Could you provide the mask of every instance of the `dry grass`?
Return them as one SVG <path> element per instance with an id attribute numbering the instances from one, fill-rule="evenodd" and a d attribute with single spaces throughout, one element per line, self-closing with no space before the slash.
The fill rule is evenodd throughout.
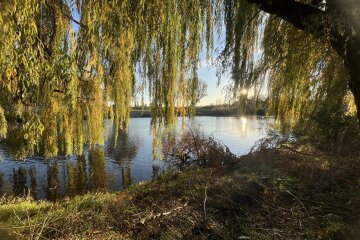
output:
<path id="1" fill-rule="evenodd" d="M 211 146 L 217 146 L 216 156 L 221 156 L 221 161 L 201 155 L 209 160 L 200 162 L 207 167 L 192 168 L 179 173 L 168 173 L 149 183 L 133 186 L 124 192 L 116 194 L 90 194 L 57 203 L 32 203 L 31 207 L 25 208 L 13 207 L 13 213 L 0 220 L 13 227 L 16 237 L 22 239 L 177 239 L 357 239 L 356 223 L 360 218 L 359 212 L 360 206 L 360 157 L 355 155 L 343 156 L 322 153 L 308 145 L 296 145 L 282 140 L 274 144 L 262 143 L 257 151 L 238 159 L 231 154 L 220 144 L 211 145 L 213 140 L 197 137 L 196 144 L 199 149 L 205 149 Z"/>

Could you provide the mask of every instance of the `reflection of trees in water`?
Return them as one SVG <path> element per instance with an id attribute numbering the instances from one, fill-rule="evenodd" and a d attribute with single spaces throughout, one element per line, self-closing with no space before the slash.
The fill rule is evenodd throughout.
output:
<path id="1" fill-rule="evenodd" d="M 123 161 L 125 159 L 129 159 L 131 160 L 135 158 L 136 154 L 137 154 L 139 141 L 135 139 L 130 138 L 129 134 L 125 131 L 123 130 L 119 130 L 117 136 L 114 135 L 116 134 L 112 134 L 108 141 L 106 145 L 106 151 L 107 151 L 109 155 L 114 156 L 114 159 L 119 162 Z"/>
<path id="2" fill-rule="evenodd" d="M 26 196 L 30 193 L 33 198 L 37 198 L 37 193 L 36 188 L 37 190 L 36 172 L 35 168 L 25 169 L 24 167 L 20 167 L 17 169 L 13 168 L 13 173 L 11 177 L 12 182 L 13 194 L 13 195 L 18 196 L 22 196 L 20 197 Z M 3 182 L 3 175 L 0 171 L 0 189 L 2 188 Z M 30 182 L 28 182 L 28 179 L 30 179 Z"/>
<path id="3" fill-rule="evenodd" d="M 82 194 L 91 189 L 103 189 L 107 188 L 107 177 L 105 167 L 105 157 L 104 148 L 98 145 L 94 145 L 89 150 L 88 161 L 89 159 L 89 172 L 87 172 L 87 163 L 84 155 L 78 156 L 76 162 L 69 162 L 66 165 L 66 176 L 62 184 L 59 177 L 60 171 L 59 162 L 48 162 L 46 165 L 46 180 L 45 184 L 41 184 L 43 187 L 46 194 L 46 198 L 51 201 L 57 200 L 63 197 L 63 195 L 71 197 Z M 13 195 L 18 196 L 27 196 L 30 192 L 34 199 L 37 199 L 37 173 L 35 167 L 26 168 L 20 167 L 16 169 L 14 168 L 11 176 L 13 192 Z M 0 172 L 0 190 L 2 189 L 4 173 Z M 62 192 L 61 185 L 65 186 L 65 193 Z"/>
<path id="4" fill-rule="evenodd" d="M 31 167 L 29 170 L 30 182 L 31 180 L 30 187 L 31 195 L 35 200 L 37 197 L 37 186 L 36 171 L 35 167 Z"/>
<path id="5" fill-rule="evenodd" d="M 66 195 L 71 197 L 76 195 L 77 191 L 76 190 L 76 170 L 75 166 L 73 163 L 69 163 L 68 165 L 67 163 L 67 178 L 66 191 Z"/>
<path id="6" fill-rule="evenodd" d="M 77 195 L 79 195 L 85 193 L 88 189 L 88 183 L 87 185 L 88 178 L 86 170 L 86 162 L 85 157 L 82 155 L 77 157 L 77 159 L 76 163 L 68 163 L 66 167 L 67 167 L 67 176 L 66 191 L 66 195 L 71 197 Z"/>
<path id="7" fill-rule="evenodd" d="M 76 163 L 68 163 L 67 166 L 66 195 L 71 197 L 72 196 L 83 194 L 87 191 L 91 189 L 96 190 L 107 189 L 107 176 L 105 168 L 105 157 L 104 148 L 99 145 L 94 145 L 89 148 L 88 153 L 89 167 L 89 174 L 88 176 L 86 165 L 86 160 L 84 155 L 78 156 Z"/>
<path id="8" fill-rule="evenodd" d="M 77 162 L 67 164 L 66 169 L 67 170 L 65 186 L 65 196 L 73 196 L 85 193 L 88 189 L 88 178 L 86 170 L 86 161 L 84 156 L 79 156 Z M 18 196 L 26 196 L 30 193 L 33 198 L 37 199 L 38 190 L 37 173 L 35 166 L 27 169 L 23 167 L 20 167 L 16 169 L 14 168 L 11 176 L 13 192 L 13 195 Z M 59 177 L 59 166 L 57 162 L 49 163 L 46 166 L 47 180 L 45 184 L 40 184 L 43 186 L 47 199 L 52 201 L 60 199 L 62 196 L 61 185 Z M 0 171 L 0 191 L 3 186 L 3 178 L 4 174 Z M 98 176 L 99 174 L 95 173 L 95 179 L 96 185 L 104 185 L 101 180 L 99 184 Z M 96 165 L 97 167 L 94 172 L 98 172 L 99 165 Z M 91 165 L 95 168 L 95 165 Z M 104 167 L 102 171 L 104 172 Z"/>
<path id="9" fill-rule="evenodd" d="M 76 189 L 77 193 L 84 193 L 87 189 L 87 182 L 88 180 L 86 170 L 86 161 L 84 156 L 82 155 L 80 156 L 78 156 L 77 161 L 76 167 L 77 171 L 76 178 L 77 179 L 76 184 Z"/>
<path id="10" fill-rule="evenodd" d="M 61 198 L 61 192 L 59 180 L 58 176 L 59 174 L 59 167 L 57 162 L 55 162 L 51 164 L 49 163 L 47 167 L 47 186 L 46 191 L 47 195 L 47 199 L 51 201 L 54 201 Z"/>
<path id="11" fill-rule="evenodd" d="M 124 164 L 121 169 L 122 177 L 122 181 L 123 189 L 125 189 L 129 187 L 132 183 L 131 168 L 131 166 L 130 161 L 127 161 L 126 163 L 126 167 Z"/>
<path id="12" fill-rule="evenodd" d="M 27 181 L 27 171 L 23 167 L 19 167 L 17 170 L 13 169 L 12 181 L 13 183 L 13 194 L 16 196 L 23 196 L 27 195 L 28 190 Z"/>
<path id="13" fill-rule="evenodd" d="M 1 170 L 0 172 L 0 196 L 4 195 L 3 194 L 2 190 L 4 183 L 4 174 Z"/>
<path id="14" fill-rule="evenodd" d="M 35 167 L 29 167 L 13 169 L 12 179 L 14 195 L 24 195 L 30 193 L 36 200 L 38 192 L 39 185 L 44 190 L 47 199 L 52 201 L 57 200 L 65 196 L 71 197 L 82 194 L 90 190 L 101 190 L 112 186 L 111 181 L 116 181 L 116 176 L 121 173 L 114 172 L 112 174 L 106 172 L 105 157 L 105 152 L 120 165 L 121 171 L 122 185 L 124 189 L 128 187 L 132 184 L 133 180 L 131 169 L 131 163 L 138 153 L 139 144 L 139 140 L 133 138 L 123 130 L 119 130 L 115 142 L 115 137 L 111 134 L 106 144 L 105 148 L 99 145 L 93 145 L 89 147 L 87 159 L 84 155 L 78 155 L 76 161 L 69 161 L 64 163 L 65 171 L 64 178 L 59 175 L 62 164 L 57 161 L 47 161 L 45 172 L 41 171 L 37 173 Z M 156 177 L 164 170 L 159 166 L 153 164 L 153 176 Z M 45 184 L 39 183 L 37 174 L 45 174 Z M 67 144 L 59 145 L 59 152 L 67 152 Z M 166 138 L 174 138 L 174 135 L 169 134 Z M 1 188 L 1 174 L 0 176 L 0 190 Z M 54 143 L 52 140 L 47 143 Z M 40 149 L 41 152 L 46 149 Z"/>
<path id="15" fill-rule="evenodd" d="M 130 138 L 129 134 L 123 130 L 119 130 L 117 139 L 115 138 L 115 134 L 109 139 L 109 143 L 107 149 L 107 151 L 121 167 L 122 183 L 124 189 L 130 186 L 132 182 L 131 169 L 131 161 L 136 157 L 138 149 L 139 141 Z"/>
<path id="16" fill-rule="evenodd" d="M 89 149 L 89 153 L 88 158 L 89 156 L 90 174 L 90 181 L 92 189 L 105 189 L 107 186 L 107 178 L 105 168 L 105 158 L 104 149 L 102 146 L 94 145 Z"/>

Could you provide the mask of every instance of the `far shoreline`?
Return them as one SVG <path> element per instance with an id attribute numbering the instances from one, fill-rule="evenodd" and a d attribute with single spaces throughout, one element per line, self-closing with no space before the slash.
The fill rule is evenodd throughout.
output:
<path id="1" fill-rule="evenodd" d="M 251 116 L 264 117 L 266 116 L 266 112 L 263 108 L 259 108 L 253 111 L 246 111 L 245 113 L 241 113 L 238 108 L 230 107 L 232 108 L 227 108 L 223 107 L 219 108 L 215 108 L 212 106 L 207 106 L 205 107 L 200 107 L 196 109 L 196 113 L 195 116 L 198 117 L 202 116 L 213 117 L 232 117 Z M 151 118 L 151 111 L 147 109 L 142 110 L 140 109 L 132 109 L 130 113 L 130 118 Z M 176 117 L 180 117 L 179 113 Z"/>

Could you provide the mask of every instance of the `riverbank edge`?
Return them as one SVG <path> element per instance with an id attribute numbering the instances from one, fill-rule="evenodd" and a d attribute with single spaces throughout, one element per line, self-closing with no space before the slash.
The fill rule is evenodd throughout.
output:
<path id="1" fill-rule="evenodd" d="M 258 109 L 255 111 L 250 112 L 242 113 L 239 112 L 238 108 L 231 108 L 223 107 L 219 108 L 206 106 L 207 107 L 198 107 L 196 110 L 195 117 L 205 116 L 210 117 L 231 117 L 246 116 L 265 117 L 266 113 L 264 109 Z M 152 115 L 151 110 L 145 109 L 147 110 L 140 110 L 136 109 L 135 111 L 134 109 L 130 111 L 130 118 L 151 118 Z M 177 116 L 179 117 L 181 116 L 178 112 Z"/>
<path id="2" fill-rule="evenodd" d="M 55 203 L 43 201 L 39 202 L 28 199 L 3 199 L 0 207 L 1 239 L 167 239 L 316 239 L 357 239 L 360 235 L 356 231 L 359 223 L 360 195 L 359 156 L 346 156 L 324 155 L 308 146 L 301 146 L 281 148 L 263 149 L 234 160 L 232 157 L 221 166 L 208 166 L 203 168 L 189 169 L 179 173 L 169 172 L 150 182 L 134 185 L 120 193 L 91 193 Z"/>

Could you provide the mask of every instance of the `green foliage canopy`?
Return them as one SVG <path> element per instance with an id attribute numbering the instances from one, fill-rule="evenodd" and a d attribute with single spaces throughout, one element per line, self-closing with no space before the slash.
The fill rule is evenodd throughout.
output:
<path id="1" fill-rule="evenodd" d="M 193 114 L 197 99 L 199 55 L 205 46 L 209 60 L 214 50 L 214 31 L 220 33 L 225 25 L 225 47 L 218 59 L 220 73 L 230 68 L 234 82 L 234 89 L 252 86 L 262 81 L 267 81 L 270 99 L 270 107 L 282 125 L 288 128 L 307 121 L 319 107 L 330 101 L 332 106 L 337 104 L 350 106 L 351 102 L 346 85 L 348 75 L 339 57 L 327 42 L 298 30 L 279 18 L 263 14 L 256 5 L 244 0 L 193 0 L 189 1 L 163 0 L 111 0 L 107 1 L 91 0 L 9 0 L 0 3 L 0 92 L 0 136 L 6 136 L 11 141 L 25 147 L 18 159 L 37 151 L 49 157 L 59 154 L 82 153 L 83 143 L 103 144 L 103 117 L 112 117 L 118 129 L 127 129 L 130 112 L 130 106 L 136 81 L 140 81 L 142 91 L 149 91 L 154 126 L 161 123 L 173 124 L 177 108 L 182 115 Z M 79 19 L 73 19 L 73 12 L 78 12 Z M 78 25 L 78 29 L 73 29 L 72 24 Z"/>

